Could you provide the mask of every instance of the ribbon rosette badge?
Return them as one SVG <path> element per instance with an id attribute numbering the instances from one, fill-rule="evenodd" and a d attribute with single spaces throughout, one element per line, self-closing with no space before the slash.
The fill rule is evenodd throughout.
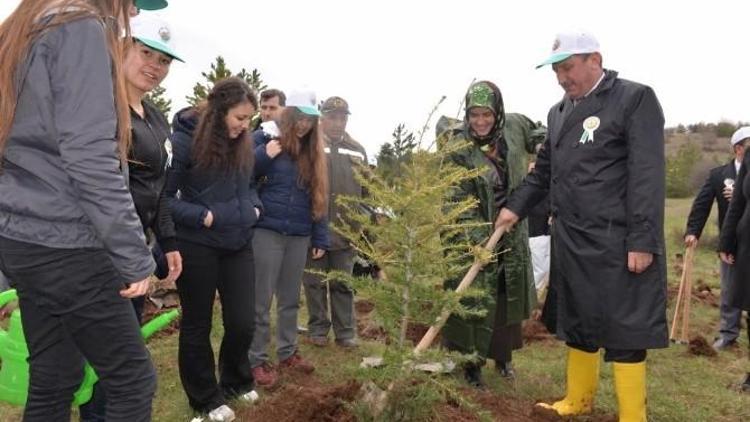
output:
<path id="1" fill-rule="evenodd" d="M 600 124 L 600 119 L 596 116 L 590 116 L 584 120 L 583 125 L 584 131 L 578 143 L 584 144 L 589 142 L 594 143 L 594 134 L 595 130 L 599 128 Z"/>

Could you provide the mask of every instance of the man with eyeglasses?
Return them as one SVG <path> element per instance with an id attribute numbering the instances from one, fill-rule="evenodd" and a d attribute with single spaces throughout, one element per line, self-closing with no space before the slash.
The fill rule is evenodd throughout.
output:
<path id="1" fill-rule="evenodd" d="M 745 154 L 745 146 L 750 136 L 750 126 L 738 129 L 729 140 L 735 157 L 729 163 L 712 169 L 694 201 L 688 218 L 684 241 L 686 246 L 696 247 L 715 200 L 718 207 L 718 224 L 721 229 L 734 189 L 734 183 Z M 733 278 L 734 266 L 720 261 L 720 283 L 721 295 L 719 336 L 715 340 L 713 347 L 717 350 L 723 350 L 736 345 L 740 331 L 741 309 L 732 306 L 729 296 L 729 284 Z"/>

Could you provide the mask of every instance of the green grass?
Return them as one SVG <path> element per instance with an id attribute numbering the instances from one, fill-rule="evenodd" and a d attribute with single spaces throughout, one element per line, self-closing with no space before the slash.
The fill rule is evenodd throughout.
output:
<path id="1" fill-rule="evenodd" d="M 668 349 L 650 351 L 648 361 L 648 381 L 649 421 L 737 421 L 750 420 L 750 394 L 739 393 L 735 387 L 750 366 L 747 359 L 746 337 L 743 332 L 741 347 L 721 353 L 715 358 L 696 357 L 689 355 L 685 345 L 672 345 Z M 519 379 L 511 385 L 489 370 L 484 371 L 491 389 L 499 394 L 512 396 L 528 402 L 562 396 L 565 389 L 565 347 L 561 343 L 548 341 L 528 344 L 513 356 Z M 159 385 L 154 407 L 154 421 L 188 421 L 192 416 L 181 387 L 177 370 L 177 335 L 153 338 L 149 345 L 159 376 Z M 363 379 L 369 374 L 358 367 L 361 357 L 380 353 L 384 345 L 365 341 L 358 350 L 348 351 L 332 346 L 323 349 L 301 344 L 302 354 L 317 364 L 316 376 L 324 383 L 338 384 L 352 378 Z M 690 199 L 668 200 L 666 211 L 665 231 L 667 242 L 669 281 L 674 287 L 678 284 L 680 275 L 675 269 L 676 262 L 675 254 L 685 252 L 681 241 L 686 219 L 691 203 Z M 712 215 L 703 236 L 704 240 L 697 250 L 694 266 L 694 280 L 701 279 L 718 293 L 718 260 L 715 253 L 716 223 Z M 711 342 L 717 330 L 719 312 L 717 308 L 693 301 L 690 332 L 702 335 Z M 616 414 L 616 398 L 614 392 L 611 365 L 604 364 L 596 404 L 599 413 Z M 0 403 L 0 421 L 20 421 L 20 410 Z M 222 330 L 219 318 L 214 322 L 213 339 L 217 350 Z M 460 383 L 451 377 L 440 379 L 450 386 L 456 386 Z M 668 316 L 671 322 L 673 303 L 670 303 Z M 237 408 L 249 405 L 234 403 Z"/>

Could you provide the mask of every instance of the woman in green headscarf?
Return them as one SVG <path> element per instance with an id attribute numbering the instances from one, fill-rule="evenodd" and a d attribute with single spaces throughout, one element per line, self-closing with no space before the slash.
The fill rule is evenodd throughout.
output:
<path id="1" fill-rule="evenodd" d="M 521 114 L 505 113 L 501 92 L 493 82 L 481 81 L 470 86 L 465 99 L 465 114 L 463 122 L 456 121 L 440 134 L 441 144 L 468 141 L 469 146 L 450 155 L 454 163 L 470 169 L 481 168 L 486 169 L 480 176 L 462 183 L 456 189 L 455 199 L 459 200 L 473 195 L 479 202 L 477 207 L 461 216 L 462 222 L 482 222 L 488 224 L 467 229 L 462 235 L 473 245 L 484 244 L 492 232 L 492 223 L 511 192 L 519 185 L 527 171 L 528 154 L 536 152 L 535 148 L 543 142 L 546 134 L 545 128 Z M 481 370 L 486 358 L 494 359 L 497 370 L 504 377 L 511 378 L 515 376 L 511 363 L 512 350 L 522 348 L 521 322 L 526 319 L 535 303 L 535 297 L 526 223 L 504 235 L 496 247 L 497 259 L 485 266 L 474 281 L 473 286 L 485 290 L 487 295 L 480 299 L 472 299 L 467 305 L 487 311 L 482 318 L 462 318 L 454 315 L 450 317 L 443 331 L 444 344 L 450 349 L 467 354 L 477 353 L 479 359 L 464 366 L 464 375 L 469 383 L 478 387 L 482 386 Z M 445 288 L 455 288 L 460 280 L 448 280 Z M 446 127 L 447 118 L 442 118 L 437 127 Z"/>

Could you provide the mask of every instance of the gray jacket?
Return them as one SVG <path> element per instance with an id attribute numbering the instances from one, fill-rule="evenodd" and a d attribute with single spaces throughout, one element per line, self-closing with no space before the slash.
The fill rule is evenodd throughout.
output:
<path id="1" fill-rule="evenodd" d="M 111 72 L 111 64 L 102 23 L 94 18 L 86 18 L 51 29 L 39 37 L 32 45 L 27 62 L 19 68 L 20 87 L 18 105 L 10 136 L 6 144 L 0 176 L 0 237 L 56 248 L 104 248 L 125 282 L 139 281 L 152 273 L 155 267 L 122 172 L 116 150 L 116 115 L 114 105 Z"/>
<path id="2" fill-rule="evenodd" d="M 365 193 L 362 187 L 355 177 L 354 168 L 359 165 L 367 166 L 368 162 L 365 149 L 346 132 L 343 139 L 335 142 L 325 137 L 326 144 L 325 151 L 327 155 L 329 171 L 329 188 L 330 192 L 328 213 L 330 224 L 338 224 L 340 220 L 350 221 L 336 202 L 336 196 L 341 195 L 362 197 Z M 333 230 L 329 230 L 330 250 L 340 250 L 350 248 L 349 241 Z"/>

